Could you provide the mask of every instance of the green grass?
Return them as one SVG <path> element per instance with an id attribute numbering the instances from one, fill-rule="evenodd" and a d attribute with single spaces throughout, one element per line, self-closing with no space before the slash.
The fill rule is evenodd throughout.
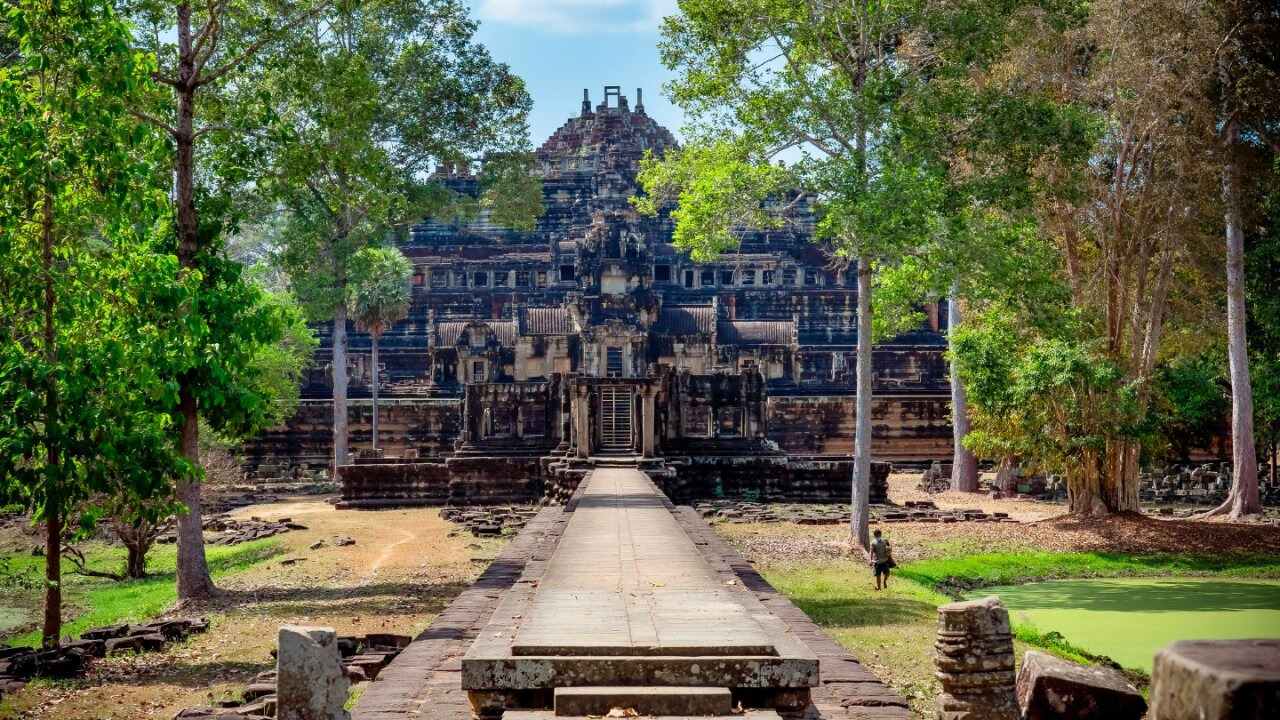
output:
<path id="1" fill-rule="evenodd" d="M 1075 553 L 1057 553 L 1038 551 L 1020 551 L 935 558 L 908 563 L 897 569 L 900 576 L 954 596 L 971 589 L 1003 585 L 1012 585 L 1039 580 L 1075 578 L 1195 576 L 1255 578 L 1280 578 L 1280 558 L 1272 557 L 1207 556 L 1166 554 L 1141 556 L 1112 553 L 1081 552 Z"/>
<path id="2" fill-rule="evenodd" d="M 63 635 L 74 637 L 87 628 L 129 622 L 140 622 L 161 614 L 176 601 L 175 571 L 176 567 L 176 548 L 171 545 L 154 547 L 148 558 L 148 577 L 140 580 L 120 581 L 74 575 L 64 561 L 64 617 Z M 207 557 L 211 572 L 215 578 L 245 570 L 283 552 L 278 540 L 264 539 L 232 546 L 208 546 Z M 93 544 L 86 549 L 89 568 L 117 568 L 123 565 L 124 553 L 122 548 Z M 43 558 L 14 554 L 9 559 L 10 574 L 29 586 L 31 577 L 40 578 L 43 573 Z M 40 640 L 40 631 L 34 630 L 10 640 L 11 645 L 37 645 Z M 39 588 L 23 593 L 28 601 L 40 602 L 42 598 Z"/>

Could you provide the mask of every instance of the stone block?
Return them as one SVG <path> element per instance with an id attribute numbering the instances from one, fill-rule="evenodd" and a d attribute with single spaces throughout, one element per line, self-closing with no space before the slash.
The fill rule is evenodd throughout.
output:
<path id="1" fill-rule="evenodd" d="M 556 689 L 554 696 L 554 711 L 556 716 L 563 717 L 607 715 L 613 709 L 633 710 L 640 715 L 664 716 L 722 716 L 731 714 L 732 698 L 728 688 L 695 687 L 569 687 Z"/>
<path id="2" fill-rule="evenodd" d="M 344 709 L 350 685 L 343 672 L 335 631 L 330 628 L 288 625 L 280 627 L 278 639 L 277 666 L 277 720 L 350 720 L 350 714 Z"/>
<path id="3" fill-rule="evenodd" d="M 1153 662 L 1150 720 L 1261 720 L 1275 717 L 1280 707 L 1280 639 L 1265 640 L 1187 641 L 1176 642 L 1158 652 Z"/>
<path id="4" fill-rule="evenodd" d="M 1140 692 L 1130 684 L 1120 672 L 1110 668 L 1079 665 L 1038 651 L 1027 651 L 1016 681 L 1017 699 L 1025 720 L 1140 720 L 1146 712 L 1147 705 Z"/>

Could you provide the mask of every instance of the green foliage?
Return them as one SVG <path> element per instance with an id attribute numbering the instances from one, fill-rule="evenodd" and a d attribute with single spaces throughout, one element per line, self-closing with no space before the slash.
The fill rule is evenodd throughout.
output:
<path id="1" fill-rule="evenodd" d="M 171 609 L 176 599 L 174 576 L 176 569 L 175 545 L 157 546 L 150 556 L 148 564 L 149 575 L 144 579 L 119 582 L 95 578 L 77 576 L 69 577 L 65 582 L 71 605 L 84 608 L 83 612 L 71 618 L 64 627 L 64 634 L 72 637 L 89 628 L 130 622 L 137 623 L 152 619 Z M 284 552 L 278 539 L 263 539 L 231 546 L 214 546 L 207 551 L 210 568 L 215 578 L 242 572 Z M 86 554 L 90 567 L 109 567 L 123 564 L 123 548 L 94 544 Z M 38 577 L 44 570 L 41 558 L 11 556 L 15 571 L 28 578 Z M 17 646 L 39 644 L 39 633 L 29 633 L 12 639 L 10 644 Z"/>
<path id="2" fill-rule="evenodd" d="M 78 504 L 100 492 L 152 497 L 166 493 L 178 464 L 173 452 L 170 413 L 175 395 L 171 377 L 165 371 L 179 341 L 174 327 L 165 321 L 165 306 L 179 306 L 190 297 L 191 283 L 177 278 L 175 258 L 154 250 L 168 227 L 165 185 L 156 181 L 152 165 L 162 148 L 156 136 L 129 119 L 128 107 L 148 87 L 152 60 L 131 50 L 128 28 L 114 16 L 111 4 L 87 0 L 51 6 L 34 1 L 13 6 L 0 22 L 0 36 L 17 48 L 0 74 L 0 242 L 0 408 L 0 493 L 42 516 L 66 517 Z"/>
<path id="3" fill-rule="evenodd" d="M 349 308 L 352 318 L 374 336 L 380 336 L 390 326 L 406 317 L 410 306 L 412 263 L 395 247 L 368 247 L 357 252 L 352 258 L 351 267 L 352 285 L 350 289 Z"/>
<path id="4" fill-rule="evenodd" d="M 262 424 L 268 426 L 279 424 L 292 415 L 297 405 L 304 374 L 318 345 L 318 338 L 306 322 L 304 312 L 291 293 L 281 290 L 264 292 L 261 299 L 282 327 L 282 336 L 278 343 L 261 343 L 254 347 L 255 353 L 249 363 L 257 394 L 265 399 L 267 407 Z"/>
<path id="5" fill-rule="evenodd" d="M 1186 460 L 1192 449 L 1209 447 L 1213 439 L 1223 428 L 1223 423 L 1230 410 L 1229 388 L 1226 378 L 1226 359 L 1221 351 L 1188 355 L 1177 355 L 1157 368 L 1155 383 L 1154 422 L 1163 444 L 1169 448 L 1171 459 Z"/>
<path id="6" fill-rule="evenodd" d="M 986 457 L 1021 456 L 1033 465 L 1074 475 L 1095 470 L 1099 457 L 1115 438 L 1139 437 L 1141 415 L 1136 399 L 1136 388 L 1097 342 L 1080 332 L 1080 324 L 1071 321 L 1034 331 L 1018 323 L 1011 312 L 995 306 L 953 332 L 954 364 L 970 396 L 973 430 L 964 442 L 977 453 Z"/>
<path id="7" fill-rule="evenodd" d="M 281 233 L 279 259 L 312 320 L 327 319 L 347 301 L 353 255 L 430 214 L 457 220 L 474 217 L 483 211 L 502 224 L 527 228 L 541 211 L 541 187 L 531 175 L 532 156 L 527 147 L 526 116 L 531 103 L 522 81 L 473 40 L 476 26 L 460 3 L 450 0 L 372 0 L 366 3 L 333 5 L 311 20 L 290 49 L 289 62 L 266 72 L 264 90 L 270 98 L 280 131 L 271 145 L 272 176 L 262 186 L 271 211 L 278 205 L 288 212 Z M 477 194 L 455 191 L 436 170 L 470 163 L 483 158 Z"/>

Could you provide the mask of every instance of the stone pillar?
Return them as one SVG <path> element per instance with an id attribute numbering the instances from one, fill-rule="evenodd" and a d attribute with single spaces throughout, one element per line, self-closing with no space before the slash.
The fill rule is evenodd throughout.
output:
<path id="1" fill-rule="evenodd" d="M 655 450 L 655 389 L 649 385 L 641 389 L 642 399 L 642 452 L 644 458 L 654 458 Z"/>
<path id="2" fill-rule="evenodd" d="M 578 385 L 576 395 L 576 400 L 574 409 L 576 426 L 576 437 L 577 457 L 586 459 L 591 453 L 590 408 L 591 398 L 588 385 Z"/>
<path id="3" fill-rule="evenodd" d="M 935 650 L 935 661 L 942 691 L 937 700 L 936 720 L 1018 720 L 1020 713 L 1015 697 L 1014 657 L 1011 630 L 1007 611 L 995 596 L 978 600 L 954 603 L 939 607 L 939 627 Z"/>
<path id="4" fill-rule="evenodd" d="M 291 625 L 284 625 L 279 629 L 277 661 L 277 720 L 350 720 L 350 715 L 344 708 L 349 692 L 349 683 L 343 672 L 335 631 L 331 628 Z"/>
<path id="5" fill-rule="evenodd" d="M 1175 642 L 1157 653 L 1154 660 L 1150 697 L 1151 705 L 1148 717 L 1154 720 L 1257 720 L 1273 718 L 1280 705 L 1280 639 L 1215 641 L 1201 640 Z"/>

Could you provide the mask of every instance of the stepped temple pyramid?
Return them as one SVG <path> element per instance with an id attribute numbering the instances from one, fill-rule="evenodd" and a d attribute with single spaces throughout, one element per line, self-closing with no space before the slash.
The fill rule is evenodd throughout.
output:
<path id="1" fill-rule="evenodd" d="M 379 368 L 369 367 L 369 336 L 349 328 L 351 448 L 359 460 L 340 471 L 346 503 L 356 507 L 400 504 L 509 502 L 553 496 L 602 456 L 633 456 L 674 499 L 722 493 L 801 501 L 848 500 L 854 420 L 856 273 L 836 270 L 812 240 L 812 210 L 799 203 L 785 229 L 743 232 L 740 250 L 707 264 L 696 263 L 672 246 L 673 222 L 667 217 L 642 217 L 629 205 L 642 155 L 677 147 L 673 134 L 646 115 L 639 90 L 634 108 L 616 86 L 609 86 L 600 105 L 588 100 L 535 152 L 546 212 L 529 232 L 500 227 L 482 218 L 466 224 L 420 223 L 399 246 L 414 266 L 411 314 L 381 337 Z M 874 459 L 914 463 L 950 457 L 951 445 L 943 312 L 934 304 L 921 328 L 875 347 Z M 321 341 L 294 418 L 245 445 L 249 466 L 327 466 L 332 454 L 331 325 L 316 325 Z M 379 453 L 370 453 L 370 379 L 380 372 Z M 437 177 L 456 191 L 476 193 L 477 182 L 466 167 L 443 167 Z"/>

